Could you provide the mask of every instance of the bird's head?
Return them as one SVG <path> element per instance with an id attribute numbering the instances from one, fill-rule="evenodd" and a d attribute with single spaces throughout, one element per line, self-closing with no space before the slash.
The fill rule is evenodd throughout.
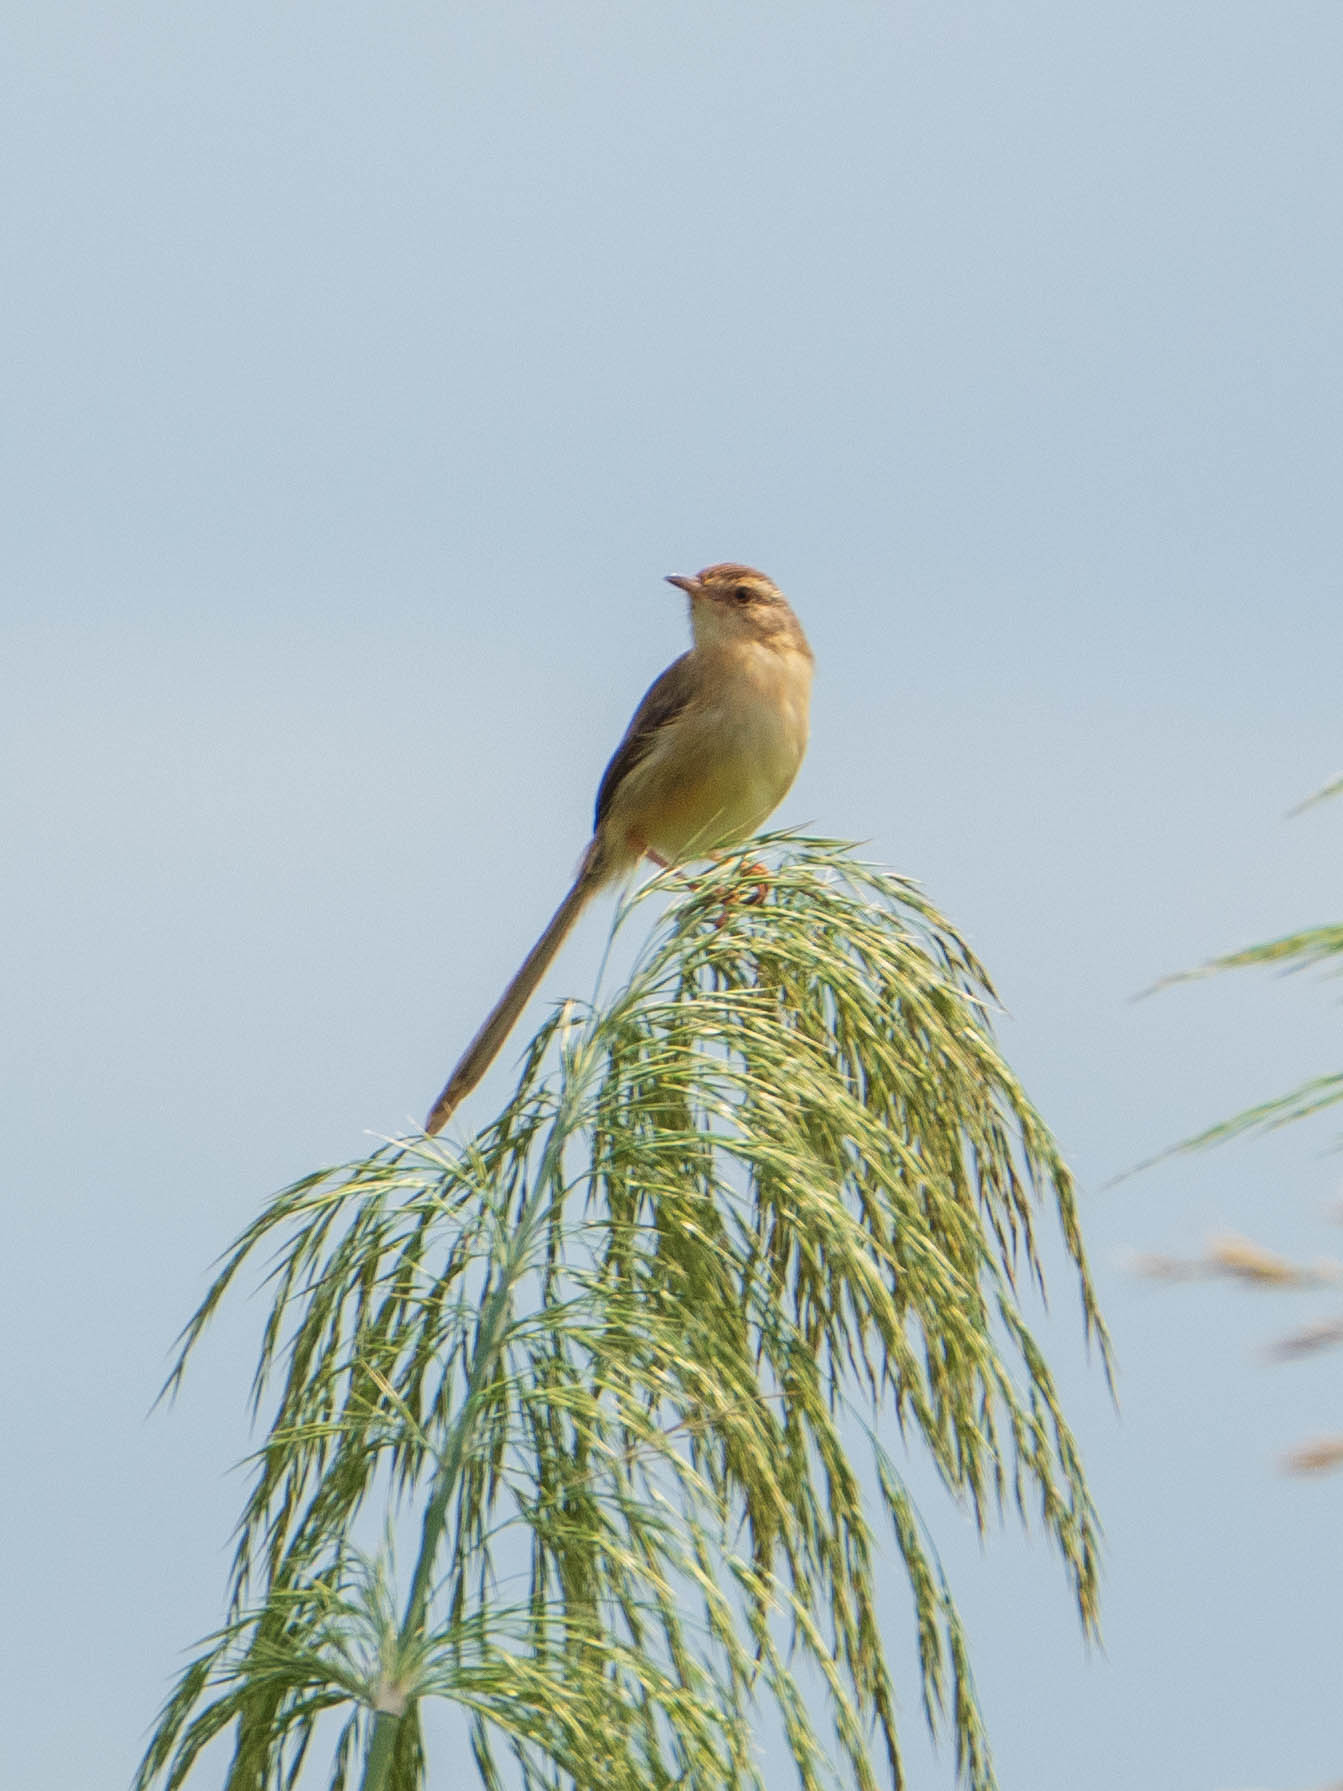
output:
<path id="1" fill-rule="evenodd" d="M 668 575 L 667 581 L 685 591 L 689 599 L 692 630 L 696 647 L 751 642 L 781 650 L 793 649 L 811 656 L 804 634 L 788 602 L 767 575 L 747 565 L 730 562 L 713 565 L 694 575 Z"/>

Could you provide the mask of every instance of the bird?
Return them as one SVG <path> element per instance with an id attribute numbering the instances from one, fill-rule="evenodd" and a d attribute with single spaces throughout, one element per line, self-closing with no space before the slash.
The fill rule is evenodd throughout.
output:
<path id="1" fill-rule="evenodd" d="M 644 695 L 604 772 L 596 796 L 593 832 L 568 893 L 459 1060 L 425 1121 L 426 1135 L 438 1132 L 489 1068 L 535 988 L 594 893 L 630 873 L 645 856 L 662 868 L 704 858 L 751 837 L 777 807 L 793 783 L 807 747 L 814 656 L 799 622 L 784 595 L 767 575 L 741 563 L 723 562 L 692 575 L 669 575 L 666 580 L 687 595 L 693 646 L 664 670 Z"/>

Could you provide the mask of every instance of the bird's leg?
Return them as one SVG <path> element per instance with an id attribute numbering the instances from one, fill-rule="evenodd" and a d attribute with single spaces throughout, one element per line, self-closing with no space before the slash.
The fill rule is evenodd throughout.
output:
<path id="1" fill-rule="evenodd" d="M 655 851 L 635 835 L 630 834 L 630 843 L 637 851 L 640 857 L 645 857 L 652 861 L 660 870 L 672 872 L 688 891 L 693 892 L 696 886 L 693 880 L 689 879 L 670 861 Z"/>
<path id="2" fill-rule="evenodd" d="M 733 889 L 724 896 L 716 925 L 720 927 L 726 922 L 729 902 L 740 902 L 747 905 L 755 905 L 765 900 L 767 885 L 763 880 L 768 874 L 768 867 L 759 859 L 748 864 L 743 862 L 742 871 L 749 878 L 753 873 L 756 880 L 744 891 Z M 662 870 L 671 870 L 689 894 L 697 893 L 701 880 L 688 876 L 634 834 L 629 834 L 630 844 Z M 716 865 L 723 863 L 732 856 L 732 848 L 712 850 L 704 855 Z"/>

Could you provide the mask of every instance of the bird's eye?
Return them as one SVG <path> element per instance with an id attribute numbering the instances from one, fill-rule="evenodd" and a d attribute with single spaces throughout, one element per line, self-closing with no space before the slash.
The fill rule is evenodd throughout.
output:
<path id="1" fill-rule="evenodd" d="M 741 584 L 735 587 L 731 593 L 733 599 L 736 603 L 743 604 L 751 602 L 756 594 L 750 585 Z"/>

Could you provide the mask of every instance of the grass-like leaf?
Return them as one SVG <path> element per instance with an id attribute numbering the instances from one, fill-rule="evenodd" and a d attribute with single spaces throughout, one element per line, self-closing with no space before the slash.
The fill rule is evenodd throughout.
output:
<path id="1" fill-rule="evenodd" d="M 1337 1279 L 1335 1264 L 1303 1268 L 1285 1261 L 1251 1240 L 1233 1238 L 1217 1241 L 1202 1258 L 1191 1261 L 1151 1256 L 1137 1258 L 1140 1271 L 1166 1279 L 1231 1274 L 1257 1287 L 1303 1287 Z M 1185 1139 L 1137 1167 L 1144 1169 L 1175 1155 L 1225 1143 L 1239 1136 L 1267 1132 L 1296 1122 L 1343 1102 L 1343 1073 L 1329 1073 L 1311 1079 L 1284 1094 L 1262 1101 Z M 1343 926 L 1333 924 L 1304 929 L 1215 958 L 1197 970 L 1166 978 L 1156 987 L 1228 970 L 1272 965 L 1291 971 L 1325 964 L 1336 974 L 1343 965 Z M 1337 1320 L 1308 1327 L 1281 1340 L 1274 1353 L 1280 1356 L 1298 1355 L 1338 1340 Z M 1318 1471 L 1338 1465 L 1343 1456 L 1336 1438 L 1309 1446 L 1287 1458 L 1289 1471 Z M 1343 794 L 1343 777 L 1336 777 L 1292 811 L 1294 815 L 1316 803 Z"/>

